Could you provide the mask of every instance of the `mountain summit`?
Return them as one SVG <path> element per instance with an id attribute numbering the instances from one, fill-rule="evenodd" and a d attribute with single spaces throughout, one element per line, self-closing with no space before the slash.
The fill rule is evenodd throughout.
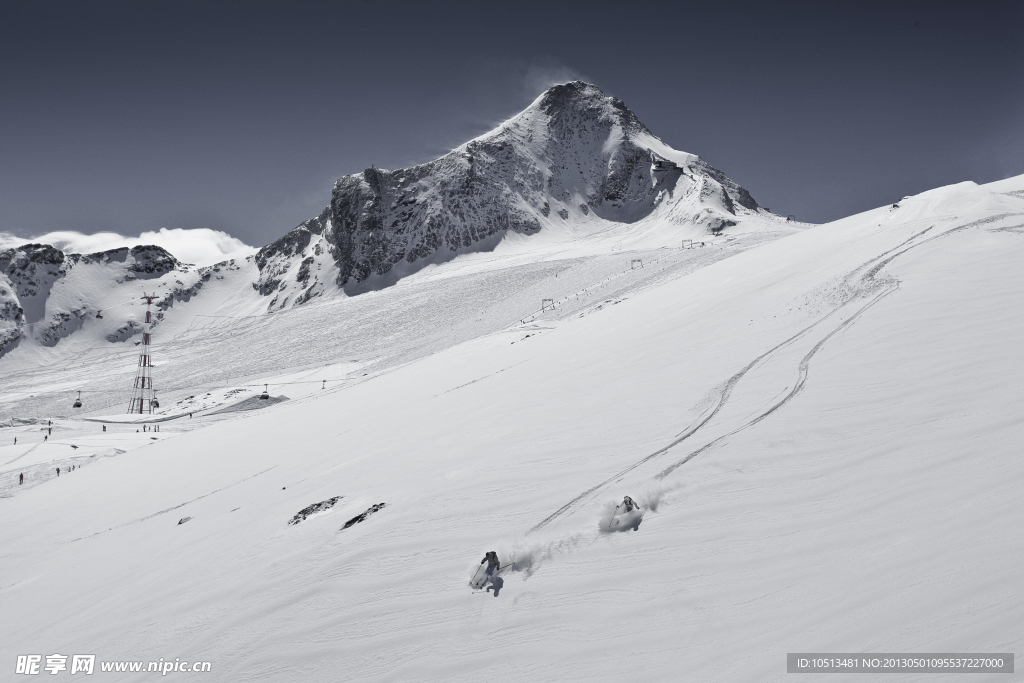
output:
<path id="1" fill-rule="evenodd" d="M 551 87 L 522 112 L 486 134 L 464 144 L 438 159 L 409 169 L 389 170 L 373 168 L 337 180 L 329 206 L 317 217 L 303 223 L 255 255 L 260 274 L 254 288 L 272 298 L 270 309 L 290 306 L 320 295 L 333 283 L 351 294 L 387 285 L 430 264 L 448 261 L 460 253 L 493 249 L 508 232 L 531 235 L 543 232 L 581 234 L 652 221 L 663 223 L 683 237 L 724 231 L 763 211 L 746 190 L 696 156 L 674 150 L 652 134 L 625 104 L 587 83 L 576 81 Z"/>

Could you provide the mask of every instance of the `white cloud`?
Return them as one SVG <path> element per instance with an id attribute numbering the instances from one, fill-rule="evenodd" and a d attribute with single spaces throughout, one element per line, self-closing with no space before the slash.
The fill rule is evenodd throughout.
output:
<path id="1" fill-rule="evenodd" d="M 245 254 L 255 249 L 227 233 L 206 228 L 192 229 L 163 229 L 144 232 L 137 237 L 127 236 L 109 232 L 104 232 L 88 235 L 72 231 L 57 231 L 27 239 L 15 237 L 7 233 L 0 233 L 0 249 L 31 243 L 49 244 L 67 253 L 91 253 L 123 247 L 133 247 L 139 245 L 157 245 L 167 250 L 181 261 L 198 265 L 207 265 Z"/>

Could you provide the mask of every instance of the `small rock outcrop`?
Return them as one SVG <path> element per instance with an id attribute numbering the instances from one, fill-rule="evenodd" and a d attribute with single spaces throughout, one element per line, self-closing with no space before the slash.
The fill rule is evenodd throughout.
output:
<path id="1" fill-rule="evenodd" d="M 365 521 L 368 516 L 382 509 L 386 506 L 386 503 L 381 503 L 379 504 L 374 504 L 364 512 L 347 521 L 342 528 L 342 530 L 347 529 L 358 523 Z"/>
<path id="2" fill-rule="evenodd" d="M 320 502 L 312 504 L 301 510 L 297 513 L 288 521 L 288 525 L 296 525 L 313 515 L 328 510 L 334 506 L 344 496 L 336 496 Z"/>

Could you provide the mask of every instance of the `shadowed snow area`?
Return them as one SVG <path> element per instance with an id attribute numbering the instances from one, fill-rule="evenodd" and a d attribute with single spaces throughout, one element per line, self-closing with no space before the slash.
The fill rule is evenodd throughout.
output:
<path id="1" fill-rule="evenodd" d="M 211 660 L 215 681 L 620 680 L 784 681 L 786 652 L 1021 652 L 1024 615 L 1023 555 L 1024 403 L 1024 176 L 987 186 L 961 182 L 820 227 L 739 233 L 698 250 L 617 244 L 615 235 L 573 242 L 532 234 L 419 271 L 380 291 L 330 299 L 268 315 L 252 288 L 255 266 L 248 261 L 206 284 L 225 295 L 178 302 L 153 335 L 161 426 L 122 420 L 137 348 L 95 344 L 20 347 L 0 361 L 0 418 L 58 416 L 53 425 L 16 420 L 0 425 L 0 545 L 4 550 L 0 595 L 0 661 L 11 667 L 18 653 L 96 653 L 98 660 Z M 642 508 L 624 531 L 606 533 L 607 510 L 629 494 Z M 264 386 L 291 399 L 254 412 L 211 413 L 261 394 Z M 481 556 L 495 550 L 503 567 L 474 591 Z M 83 387 L 86 414 L 71 415 L 72 391 Z M 146 674 L 97 673 L 96 680 L 143 680 Z M 250 309 L 230 309 L 233 290 Z M 893 681 L 932 680 L 904 673 Z"/>

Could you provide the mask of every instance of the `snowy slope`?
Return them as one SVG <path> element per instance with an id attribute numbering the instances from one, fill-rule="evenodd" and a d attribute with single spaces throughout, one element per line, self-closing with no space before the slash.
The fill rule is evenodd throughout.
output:
<path id="1" fill-rule="evenodd" d="M 783 681 L 786 651 L 1020 651 L 1024 598 L 1018 563 L 1024 549 L 1019 491 L 1024 482 L 1022 396 L 1024 212 L 1024 177 L 989 188 L 964 182 L 689 267 L 644 267 L 649 279 L 623 297 L 603 297 L 507 327 L 479 327 L 459 343 L 439 343 L 435 353 L 405 356 L 363 378 L 198 428 L 184 419 L 168 422 L 161 436 L 3 499 L 0 659 L 6 667 L 18 653 L 95 652 L 100 660 L 211 660 L 216 680 L 621 680 Z M 479 288 L 529 268 L 477 269 L 436 277 L 427 270 L 392 290 L 423 298 L 465 282 Z M 636 532 L 599 531 L 605 503 L 628 494 L 649 507 Z M 466 586 L 484 552 L 492 549 L 517 564 L 486 592 Z M 291 526 L 301 509 L 337 497 L 334 505 Z M 438 318 L 412 317 L 425 340 L 437 332 Z M 4 443 L 0 463 L 31 457 Z M 107 674 L 97 680 L 143 680 L 153 674 Z M 93 425 L 90 439 L 138 439 L 133 432 L 101 436 Z M 387 505 L 347 529 L 344 523 L 380 503 Z M 373 326 L 348 330 L 352 338 L 380 334 Z M 37 426 L 29 448 L 46 449 Z M 925 676 L 889 675 L 887 681 L 925 680 Z"/>

